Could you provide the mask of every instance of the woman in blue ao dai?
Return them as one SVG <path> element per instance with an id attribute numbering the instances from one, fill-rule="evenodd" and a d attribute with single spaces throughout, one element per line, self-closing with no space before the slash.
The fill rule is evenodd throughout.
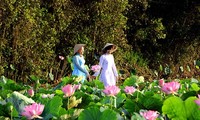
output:
<path id="1" fill-rule="evenodd" d="M 85 60 L 83 55 L 84 51 L 84 48 L 85 44 L 76 44 L 74 47 L 74 51 L 73 62 L 73 66 L 74 68 L 72 74 L 73 75 L 80 77 L 82 77 L 81 83 L 85 83 L 83 82 L 88 78 L 90 81 L 90 75 L 85 66 Z"/>

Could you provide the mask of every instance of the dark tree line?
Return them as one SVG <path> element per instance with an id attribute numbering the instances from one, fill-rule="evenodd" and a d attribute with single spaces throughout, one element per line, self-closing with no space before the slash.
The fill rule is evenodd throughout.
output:
<path id="1" fill-rule="evenodd" d="M 52 79 L 52 74 L 55 80 L 65 75 L 70 75 L 71 71 L 68 58 L 72 56 L 73 48 L 74 44 L 79 43 L 83 43 L 87 44 L 85 56 L 88 65 L 95 64 L 98 60 L 98 55 L 100 55 L 102 47 L 108 42 L 114 43 L 119 47 L 118 51 L 114 53 L 118 68 L 126 73 L 133 71 L 138 75 L 142 75 L 150 79 L 162 77 L 187 77 L 199 75 L 199 69 L 196 69 L 192 62 L 200 59 L 199 52 L 200 19 L 200 5 L 198 0 L 167 0 L 169 1 L 161 0 L 52 0 L 48 1 L 44 0 L 1 0 L 0 9 L 0 75 L 4 75 L 9 78 L 16 80 L 26 81 L 30 79 L 30 75 L 34 75 L 46 79 Z M 65 56 L 65 60 L 61 62 L 59 55 Z M 184 71 L 180 72 L 180 66 L 184 66 Z M 164 69 L 169 68 L 171 72 L 166 73 Z M 189 67 L 191 70 L 185 70 Z M 158 76 L 155 72 L 155 69 L 158 73 Z"/>

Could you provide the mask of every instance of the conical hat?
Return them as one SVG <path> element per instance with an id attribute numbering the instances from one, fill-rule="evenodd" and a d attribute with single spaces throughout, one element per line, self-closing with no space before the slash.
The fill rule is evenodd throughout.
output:
<path id="1" fill-rule="evenodd" d="M 117 50 L 117 46 L 115 44 L 109 43 L 105 43 L 107 44 L 103 47 L 102 51 L 103 50 L 107 47 L 110 46 L 114 46 L 113 51 L 112 49 L 111 53 Z"/>
<path id="2" fill-rule="evenodd" d="M 107 44 L 103 47 L 102 51 L 103 50 L 107 47 L 109 46 L 113 46 L 115 44 L 109 43 L 105 43 Z"/>
<path id="3" fill-rule="evenodd" d="M 76 54 L 81 47 L 85 46 L 85 44 L 76 44 L 74 47 L 74 54 Z"/>

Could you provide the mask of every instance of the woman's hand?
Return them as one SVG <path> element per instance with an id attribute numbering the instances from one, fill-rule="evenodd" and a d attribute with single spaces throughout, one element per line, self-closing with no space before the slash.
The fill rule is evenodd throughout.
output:
<path id="1" fill-rule="evenodd" d="M 89 75 L 87 77 L 89 82 L 90 80 L 91 82 L 91 76 Z"/>
<path id="2" fill-rule="evenodd" d="M 95 79 L 97 77 L 92 75 L 91 78 L 91 79 Z"/>
<path id="3" fill-rule="evenodd" d="M 116 83 L 118 83 L 119 78 L 120 77 L 116 76 Z"/>

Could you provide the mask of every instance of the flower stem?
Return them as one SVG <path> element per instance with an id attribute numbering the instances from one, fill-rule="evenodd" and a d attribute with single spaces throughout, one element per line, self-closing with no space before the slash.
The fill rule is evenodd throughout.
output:
<path id="1" fill-rule="evenodd" d="M 69 108 L 69 101 L 70 97 L 68 97 L 67 108 L 68 110 Z"/>
<path id="2" fill-rule="evenodd" d="M 11 113 L 11 120 L 13 120 L 12 117 L 12 110 Z"/>
<path id="3" fill-rule="evenodd" d="M 11 116 L 11 120 L 13 120 L 13 114 L 12 116 L 13 110 L 13 106 L 11 104 L 10 108 Z"/>
<path id="4" fill-rule="evenodd" d="M 110 100 L 111 110 L 112 108 L 112 104 L 113 100 L 111 95 Z"/>
<path id="5" fill-rule="evenodd" d="M 116 97 L 113 97 L 114 105 L 115 109 L 117 107 L 116 102 Z"/>
<path id="6" fill-rule="evenodd" d="M 138 102 L 138 101 L 139 97 L 138 99 L 139 94 L 137 90 L 137 95 L 136 102 Z"/>

